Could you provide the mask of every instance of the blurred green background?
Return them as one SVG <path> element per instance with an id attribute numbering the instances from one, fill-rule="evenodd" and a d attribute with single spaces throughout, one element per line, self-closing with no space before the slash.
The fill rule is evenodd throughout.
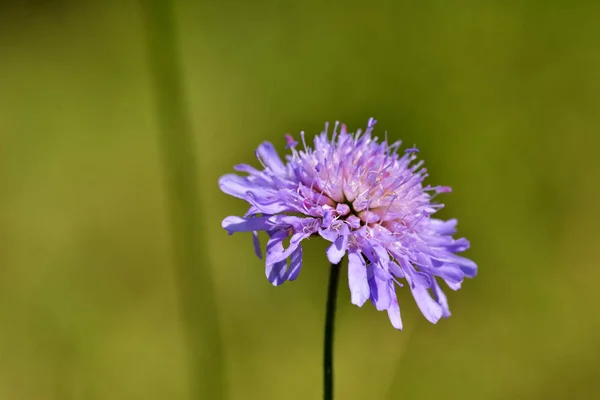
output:
<path id="1" fill-rule="evenodd" d="M 299 280 L 274 289 L 265 278 L 263 262 L 253 255 L 250 235 L 228 236 L 219 226 L 223 216 L 244 214 L 247 205 L 218 191 L 217 179 L 239 162 L 254 163 L 253 148 L 268 139 L 283 151 L 284 133 L 319 133 L 325 121 L 345 120 L 351 130 L 364 126 L 371 115 L 378 120 L 377 132 L 419 147 L 430 172 L 429 183 L 451 185 L 455 192 L 440 199 L 447 205 L 440 216 L 459 218 L 459 233 L 472 241 L 468 255 L 480 265 L 480 275 L 449 294 L 453 316 L 432 326 L 420 314 L 407 290 L 399 291 L 405 331 L 395 331 L 384 314 L 367 305 L 361 309 L 352 306 L 342 272 L 336 343 L 336 387 L 338 399 L 592 399 L 600 394 L 600 322 L 598 280 L 600 149 L 600 1 L 387 1 L 182 1 L 175 4 L 186 92 L 198 158 L 204 248 L 213 274 L 230 399 L 316 399 L 321 397 L 321 347 L 328 268 L 322 241 L 312 239 L 305 248 L 305 266 Z M 11 1 L 0 2 L 0 399 L 191 399 L 184 331 L 179 309 L 165 180 L 140 1 Z"/>

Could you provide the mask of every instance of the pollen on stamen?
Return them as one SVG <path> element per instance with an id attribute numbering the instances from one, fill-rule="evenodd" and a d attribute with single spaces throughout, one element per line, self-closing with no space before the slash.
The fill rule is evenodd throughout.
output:
<path id="1" fill-rule="evenodd" d="M 298 143 L 290 134 L 286 134 L 285 136 L 286 142 L 287 143 L 285 147 L 287 149 L 292 148 L 292 149 L 296 147 Z"/>

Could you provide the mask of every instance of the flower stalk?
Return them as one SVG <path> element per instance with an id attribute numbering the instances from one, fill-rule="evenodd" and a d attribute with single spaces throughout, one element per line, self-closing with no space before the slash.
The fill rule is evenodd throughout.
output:
<path id="1" fill-rule="evenodd" d="M 326 308 L 326 313 L 324 337 L 324 357 L 323 361 L 324 373 L 324 400 L 332 400 L 334 391 L 333 359 L 334 337 L 335 318 L 339 275 L 341 266 L 341 262 L 337 264 L 331 264 L 329 281 Z"/>

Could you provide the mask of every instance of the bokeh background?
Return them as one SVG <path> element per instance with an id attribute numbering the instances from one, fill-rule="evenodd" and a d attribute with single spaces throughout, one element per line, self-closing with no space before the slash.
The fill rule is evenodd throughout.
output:
<path id="1" fill-rule="evenodd" d="M 328 268 L 322 241 L 312 239 L 305 248 L 305 261 L 300 280 L 275 288 L 265 279 L 263 263 L 253 255 L 250 234 L 229 236 L 219 226 L 223 216 L 244 214 L 247 205 L 218 191 L 217 179 L 239 162 L 254 162 L 253 151 L 260 141 L 270 140 L 283 150 L 285 133 L 319 133 L 325 121 L 344 120 L 353 131 L 374 116 L 380 133 L 419 147 L 430 173 L 429 183 L 451 185 L 454 192 L 441 198 L 446 205 L 441 217 L 459 217 L 459 233 L 472 241 L 468 255 L 480 265 L 480 275 L 449 294 L 453 316 L 432 326 L 420 314 L 409 293 L 399 291 L 405 331 L 394 331 L 385 315 L 369 305 L 352 307 L 343 271 L 336 336 L 336 388 L 338 399 L 590 399 L 600 394 L 600 294 L 598 290 L 600 103 L 600 1 L 345 1 L 176 1 L 175 7 L 184 85 L 197 157 L 203 243 L 198 243 L 212 270 L 228 395 L 232 399 L 316 399 L 321 397 L 321 347 Z M 193 399 L 188 364 L 189 345 L 181 316 L 164 168 L 155 99 L 147 54 L 142 1 L 9 1 L 0 2 L 0 399 Z"/>

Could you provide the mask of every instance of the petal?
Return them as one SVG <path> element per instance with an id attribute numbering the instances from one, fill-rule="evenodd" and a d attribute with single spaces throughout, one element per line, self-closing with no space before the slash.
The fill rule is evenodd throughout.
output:
<path id="1" fill-rule="evenodd" d="M 221 190 L 225 193 L 233 196 L 238 198 L 245 199 L 247 196 L 247 192 L 254 189 L 258 188 L 246 178 L 235 174 L 227 174 L 220 177 L 218 182 Z"/>
<path id="2" fill-rule="evenodd" d="M 306 217 L 300 217 L 284 215 L 274 215 L 269 218 L 269 222 L 276 227 L 287 228 L 291 227 L 297 232 L 315 233 L 318 229 L 319 225 L 319 220 L 314 218 Z"/>
<path id="3" fill-rule="evenodd" d="M 351 228 L 356 229 L 360 228 L 361 224 L 361 219 L 354 215 L 351 215 L 346 218 L 346 222 L 350 225 Z"/>
<path id="4" fill-rule="evenodd" d="M 435 279 L 433 281 L 433 292 L 436 300 L 440 305 L 442 309 L 442 315 L 445 319 L 451 316 L 446 295 L 443 292 L 441 288 Z"/>
<path id="5" fill-rule="evenodd" d="M 330 229 L 319 229 L 318 234 L 322 237 L 328 241 L 333 242 L 335 242 L 339 236 L 339 234 L 337 231 Z"/>
<path id="6" fill-rule="evenodd" d="M 270 237 L 267 243 L 266 250 L 266 261 L 267 265 L 272 265 L 276 263 L 286 259 L 288 257 L 281 257 L 284 251 L 284 248 L 282 242 L 289 236 L 287 231 L 281 230 L 282 231 L 271 232 Z"/>
<path id="7" fill-rule="evenodd" d="M 300 233 L 296 233 L 292 235 L 288 248 L 281 252 L 275 251 L 269 255 L 269 250 L 267 250 L 267 259 L 273 262 L 278 262 L 287 259 L 298 247 L 303 239 L 307 238 L 311 234 Z M 288 236 L 285 236 L 280 240 L 282 241 Z M 287 233 L 284 234 L 287 235 Z"/>
<path id="8" fill-rule="evenodd" d="M 427 246 L 423 244 L 418 244 L 414 247 L 419 251 L 429 256 L 433 262 L 437 261 L 441 263 L 447 263 L 456 264 L 460 266 L 466 276 L 471 277 L 475 276 L 477 272 L 477 265 L 471 260 L 464 257 L 459 256 L 451 252 L 440 249 L 432 248 Z"/>
<path id="9" fill-rule="evenodd" d="M 466 251 L 470 246 L 470 242 L 465 238 L 460 238 L 456 240 L 452 243 L 452 244 L 446 247 L 449 251 L 457 253 L 460 252 Z"/>
<path id="10" fill-rule="evenodd" d="M 267 222 L 270 217 L 256 217 L 244 218 L 236 216 L 227 216 L 222 222 L 222 227 L 231 233 L 236 232 L 249 232 L 253 231 L 266 230 L 270 228 L 270 224 Z"/>
<path id="11" fill-rule="evenodd" d="M 257 157 L 266 167 L 270 169 L 276 174 L 280 176 L 284 176 L 288 173 L 285 166 L 274 147 L 270 142 L 263 142 L 258 148 L 256 152 Z"/>
<path id="12" fill-rule="evenodd" d="M 412 294 L 419 308 L 426 319 L 433 323 L 435 323 L 441 318 L 442 314 L 442 307 L 436 302 L 432 299 L 426 287 L 421 285 L 416 285 L 412 284 L 410 276 L 407 273 L 406 278 L 409 283 L 411 288 Z"/>
<path id="13" fill-rule="evenodd" d="M 460 268 L 466 277 L 470 278 L 474 278 L 477 274 L 478 267 L 476 263 L 469 259 L 455 255 L 453 255 L 453 260 Z"/>
<path id="14" fill-rule="evenodd" d="M 403 329 L 402 321 L 400 311 L 399 305 L 394 292 L 394 296 L 392 302 L 392 303 L 388 309 L 387 310 L 390 321 L 394 328 L 401 330 Z"/>
<path id="15" fill-rule="evenodd" d="M 345 254 L 348 246 L 348 236 L 339 236 L 331 246 L 327 250 L 327 256 L 330 263 L 334 264 L 338 264 L 341 260 Z"/>
<path id="16" fill-rule="evenodd" d="M 287 264 L 286 260 L 285 260 L 272 264 L 266 264 L 266 275 L 268 279 L 274 286 L 278 286 L 285 282 L 287 269 Z"/>
<path id="17" fill-rule="evenodd" d="M 239 164 L 234 166 L 234 170 L 242 172 L 245 172 L 252 175 L 258 175 L 262 172 L 251 166 L 247 164 Z"/>
<path id="18" fill-rule="evenodd" d="M 373 250 L 373 245 L 371 241 L 367 240 L 360 244 L 362 245 L 361 250 L 362 254 L 366 257 L 370 264 L 377 264 L 379 263 L 379 259 L 374 249 Z"/>
<path id="19" fill-rule="evenodd" d="M 284 282 L 287 268 L 287 262 L 285 258 L 282 260 L 273 260 L 273 255 L 280 254 L 283 252 L 283 248 L 282 241 L 287 237 L 286 233 L 280 231 L 272 235 L 267 244 L 266 255 L 266 275 L 268 279 L 273 285 L 278 286 Z"/>
<path id="20" fill-rule="evenodd" d="M 325 205 L 324 207 L 323 207 L 325 210 L 323 217 L 322 222 L 322 227 L 327 228 L 325 227 L 329 227 L 331 223 L 332 223 L 335 216 L 335 211 L 333 210 L 329 210 L 325 209 Z"/>
<path id="21" fill-rule="evenodd" d="M 462 282 L 457 283 L 453 283 L 451 282 L 445 281 L 446 284 L 451 290 L 456 291 L 460 289 L 462 285 Z"/>
<path id="22" fill-rule="evenodd" d="M 382 280 L 387 282 L 393 279 L 393 275 L 386 269 L 381 266 L 382 265 L 378 265 L 374 266 L 374 275 L 378 277 L 378 279 Z"/>
<path id="23" fill-rule="evenodd" d="M 253 237 L 253 241 L 254 247 L 255 252 L 259 259 L 262 259 L 262 254 L 257 230 L 252 232 Z"/>
<path id="24" fill-rule="evenodd" d="M 442 264 L 442 266 L 435 268 L 431 268 L 431 273 L 432 273 L 448 282 L 454 283 L 454 284 L 462 282 L 464 278 L 464 274 L 462 270 L 457 265 L 449 264 Z"/>
<path id="25" fill-rule="evenodd" d="M 407 281 L 411 287 L 420 286 L 427 288 L 431 286 L 431 281 L 430 277 L 426 274 L 422 272 L 416 271 L 408 259 L 402 257 L 398 259 Z"/>
<path id="26" fill-rule="evenodd" d="M 471 278 L 477 276 L 477 265 L 472 260 L 462 257 L 450 252 L 437 249 L 433 249 L 424 245 L 420 244 L 416 246 L 417 250 L 425 254 L 431 258 L 432 262 L 447 263 L 454 264 L 458 265 L 465 275 L 467 277 Z"/>
<path id="27" fill-rule="evenodd" d="M 437 233 L 441 235 L 452 235 L 456 233 L 457 219 L 451 219 L 447 221 L 439 220 L 440 219 L 431 218 L 429 221 L 429 226 Z"/>
<path id="28" fill-rule="evenodd" d="M 405 274 L 403 272 L 399 265 L 395 262 L 394 261 L 390 261 L 388 264 L 389 271 L 394 275 L 399 278 L 403 278 Z"/>
<path id="29" fill-rule="evenodd" d="M 285 212 L 292 212 L 297 211 L 293 206 L 293 205 L 288 202 L 283 201 L 279 198 L 277 196 L 271 195 L 266 191 L 260 192 L 260 196 L 253 192 L 248 191 L 243 199 L 245 200 L 257 209 L 262 213 L 271 215 L 280 213 Z"/>
<path id="30" fill-rule="evenodd" d="M 298 246 L 296 250 L 292 253 L 290 257 L 289 276 L 289 281 L 294 281 L 298 276 L 300 272 L 302 265 L 302 246 Z"/>
<path id="31" fill-rule="evenodd" d="M 337 210 L 338 215 L 345 215 L 349 213 L 350 211 L 350 207 L 346 204 L 342 203 L 338 203 L 336 207 L 336 212 Z"/>
<path id="32" fill-rule="evenodd" d="M 368 259 L 372 264 L 377 266 L 377 270 L 383 272 L 384 270 L 387 274 L 388 268 L 388 264 L 390 260 L 389 254 L 386 248 L 373 240 L 363 241 L 363 246 L 361 249 L 363 253 Z"/>
<path id="33" fill-rule="evenodd" d="M 371 301 L 374 305 L 378 311 L 386 310 L 390 307 L 392 299 L 389 292 L 390 281 L 382 280 L 377 277 L 377 275 L 373 275 L 375 276 L 369 280 L 370 292 L 370 297 Z"/>
<path id="34" fill-rule="evenodd" d="M 349 286 L 351 294 L 351 302 L 360 307 L 363 305 L 370 296 L 370 290 L 367 278 L 367 271 L 365 262 L 361 254 L 355 250 L 350 250 L 348 256 L 348 270 Z"/>

